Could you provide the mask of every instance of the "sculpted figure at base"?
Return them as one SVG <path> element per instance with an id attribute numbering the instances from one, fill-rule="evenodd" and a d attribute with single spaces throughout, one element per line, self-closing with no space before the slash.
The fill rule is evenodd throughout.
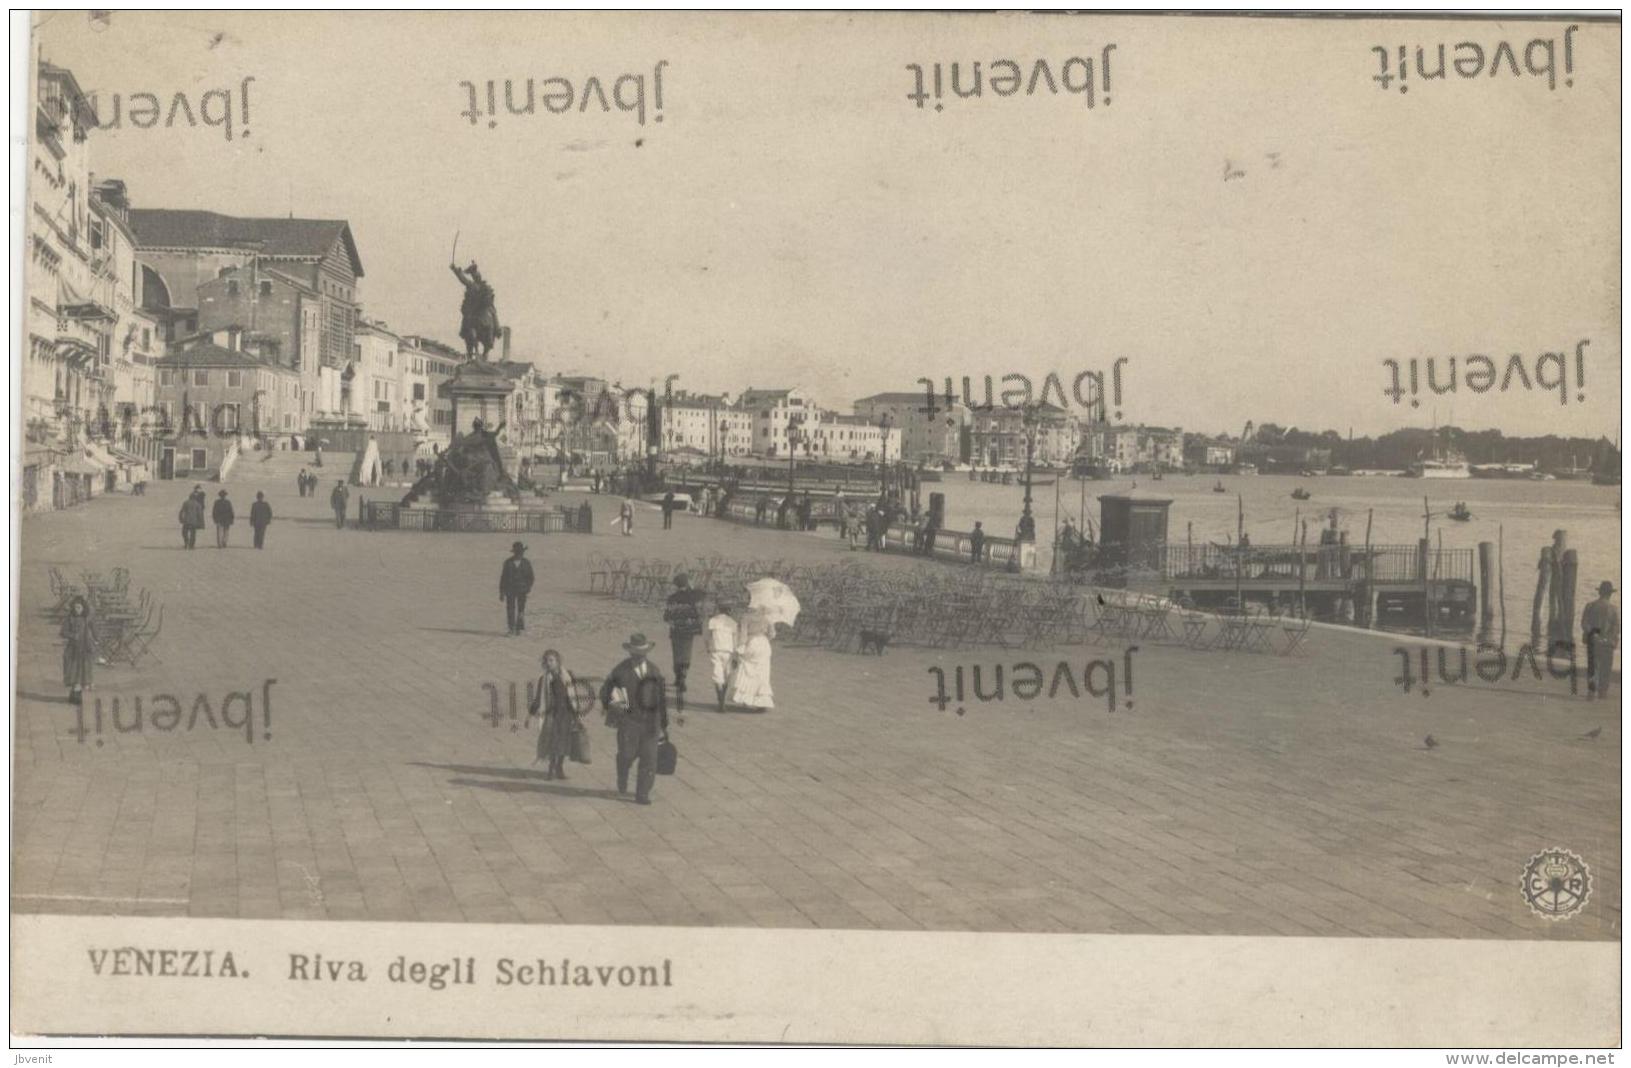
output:
<path id="1" fill-rule="evenodd" d="M 501 422 L 495 430 L 487 430 L 482 420 L 475 419 L 470 432 L 462 436 L 448 448 L 439 453 L 430 473 L 414 484 L 400 503 L 414 505 L 424 494 L 430 494 L 440 507 L 482 503 L 495 491 L 514 497 L 519 491 L 514 480 L 505 470 L 497 439 L 507 424 Z"/>

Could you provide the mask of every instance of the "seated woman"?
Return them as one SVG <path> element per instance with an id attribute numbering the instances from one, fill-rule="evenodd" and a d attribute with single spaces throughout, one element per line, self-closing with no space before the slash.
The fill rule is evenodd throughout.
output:
<path id="1" fill-rule="evenodd" d="M 762 711 L 774 708 L 771 681 L 772 640 L 775 626 L 760 612 L 750 612 L 742 619 L 737 650 L 737 663 L 725 696 L 727 705 Z"/>

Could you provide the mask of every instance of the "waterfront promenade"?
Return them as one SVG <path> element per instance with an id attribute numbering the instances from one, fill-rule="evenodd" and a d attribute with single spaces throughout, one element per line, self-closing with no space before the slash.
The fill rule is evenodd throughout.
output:
<path id="1" fill-rule="evenodd" d="M 526 638 L 506 639 L 496 577 L 512 536 L 335 530 L 325 495 L 305 500 L 247 470 L 226 484 L 241 512 L 263 487 L 279 516 L 261 553 L 240 521 L 230 549 L 182 551 L 174 514 L 189 483 L 152 483 L 146 498 L 116 497 L 24 520 L 15 737 L 13 908 L 22 911 L 301 918 L 1209 934 L 1618 939 L 1621 901 L 1619 704 L 1572 698 L 1557 680 L 1400 691 L 1395 639 L 1318 628 L 1302 658 L 1141 646 L 1132 709 L 1108 713 L 1102 698 L 967 703 L 965 716 L 935 706 L 932 666 L 1038 663 L 1050 679 L 1058 661 L 1121 655 L 1120 646 L 938 651 L 893 646 L 882 659 L 779 644 L 773 664 L 777 709 L 761 717 L 693 707 L 675 730 L 680 774 L 660 779 L 649 809 L 615 794 L 612 733 L 590 718 L 595 762 L 554 783 L 531 767 L 532 735 L 504 713 L 495 726 L 484 682 L 524 690 L 544 646 L 559 647 L 572 671 L 603 676 L 632 630 L 658 638 L 657 664 L 669 671 L 660 612 L 586 593 L 590 552 L 831 560 L 850 555 L 833 536 L 764 531 L 682 515 L 666 533 L 656 512 L 641 510 L 633 538 L 611 532 L 614 498 L 593 498 L 598 534 L 525 537 L 537 575 Z M 140 730 L 73 733 L 76 711 L 63 700 L 56 629 L 42 618 L 52 564 L 68 574 L 124 566 L 165 604 L 156 660 L 98 670 L 92 697 L 144 698 L 149 717 Z M 1553 845 L 1578 852 L 1592 868 L 1592 896 L 1583 913 L 1556 923 L 1532 915 L 1517 891 L 1525 861 Z M 272 678 L 270 724 L 256 736 L 188 720 L 201 693 L 219 721 L 226 692 L 251 691 L 259 719 L 264 681 Z M 180 698 L 180 725 L 160 732 L 149 718 L 155 694 Z M 868 555 L 873 567 L 921 567 L 916 560 Z"/>

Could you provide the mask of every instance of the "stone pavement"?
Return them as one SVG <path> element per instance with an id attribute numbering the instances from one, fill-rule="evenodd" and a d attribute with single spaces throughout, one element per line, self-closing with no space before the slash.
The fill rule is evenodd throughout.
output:
<path id="1" fill-rule="evenodd" d="M 1620 706 L 1568 698 L 1566 682 L 1434 688 L 1429 698 L 1399 692 L 1391 640 L 1320 630 L 1304 659 L 1143 646 L 1136 655 L 1134 705 L 1109 714 L 1102 698 L 966 703 L 966 716 L 936 707 L 930 666 L 1040 664 L 1122 655 L 1118 647 L 1033 651 L 892 649 L 882 659 L 779 644 L 773 669 L 778 708 L 765 716 L 692 710 L 675 730 L 680 773 L 659 780 L 651 808 L 616 796 L 610 732 L 591 719 L 595 762 L 551 783 L 530 767 L 533 739 L 507 711 L 511 682 L 522 696 L 546 644 L 580 675 L 604 675 L 631 630 L 662 637 L 661 614 L 586 593 L 589 552 L 829 559 L 844 552 L 834 538 L 746 529 L 684 516 L 668 534 L 644 511 L 636 536 L 527 536 L 538 577 L 526 639 L 506 638 L 496 579 L 511 536 L 335 531 L 325 500 L 294 497 L 281 461 L 228 482 L 241 515 L 263 487 L 279 516 L 261 553 L 240 521 L 230 549 L 183 551 L 173 516 L 189 483 L 153 483 L 146 498 L 117 497 L 23 520 L 15 753 L 13 906 L 17 911 L 300 918 L 1149 933 L 1618 939 L 1620 915 Z M 106 723 L 80 737 L 60 684 L 60 644 L 41 614 L 50 564 L 69 574 L 124 565 L 166 608 L 156 659 L 97 672 Z M 1517 892 L 1524 862 L 1549 845 L 1573 849 L 1592 865 L 1593 893 L 1583 913 L 1556 923 L 1533 916 Z M 252 694 L 256 733 L 218 726 L 228 692 Z M 161 693 L 180 700 L 180 720 L 153 721 Z M 498 723 L 490 722 L 489 682 L 502 696 Z M 593 499 L 604 532 L 615 502 Z"/>

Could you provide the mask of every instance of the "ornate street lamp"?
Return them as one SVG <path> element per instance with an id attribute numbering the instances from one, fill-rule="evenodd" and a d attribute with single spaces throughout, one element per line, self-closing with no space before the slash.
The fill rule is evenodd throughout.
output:
<path id="1" fill-rule="evenodd" d="M 894 423 L 893 414 L 886 412 L 882 417 L 879 424 L 881 432 L 880 455 L 880 481 L 882 489 L 887 492 L 888 473 L 887 468 L 887 449 L 889 433 Z"/>
<path id="2" fill-rule="evenodd" d="M 787 432 L 789 467 L 789 476 L 788 491 L 790 496 L 794 493 L 795 485 L 796 444 L 801 433 L 799 429 L 803 425 L 804 415 L 789 415 Z"/>
<path id="3" fill-rule="evenodd" d="M 1021 417 L 1026 443 L 1026 463 L 1024 477 L 1024 488 L 1023 509 L 1019 526 L 1018 541 L 1035 541 L 1035 523 L 1032 511 L 1032 471 L 1036 439 L 1040 423 L 1040 407 L 1035 403 L 1024 405 Z"/>

